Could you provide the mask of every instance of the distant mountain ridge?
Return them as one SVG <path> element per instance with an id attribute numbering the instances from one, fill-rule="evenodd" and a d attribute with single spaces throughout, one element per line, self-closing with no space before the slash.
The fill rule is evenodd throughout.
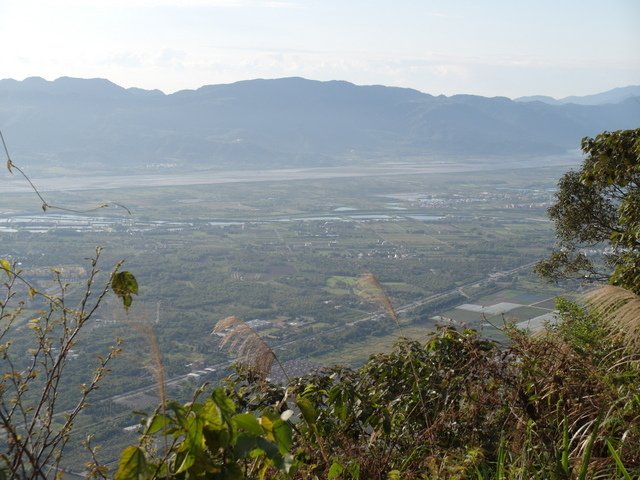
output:
<path id="1" fill-rule="evenodd" d="M 630 86 L 615 88 L 608 91 L 590 95 L 582 96 L 570 96 L 560 99 L 556 99 L 552 97 L 539 95 L 535 96 L 527 96 L 514 99 L 519 102 L 527 102 L 538 101 L 553 105 L 568 104 L 570 103 L 580 105 L 600 105 L 618 103 L 625 101 L 631 98 L 636 98 L 640 102 L 640 84 L 634 86 Z"/>
<path id="2" fill-rule="evenodd" d="M 23 81 L 0 80 L 0 126 L 10 143 L 12 155 L 23 163 L 100 170 L 122 169 L 135 170 L 158 164 L 171 164 L 183 168 L 263 168 L 341 165 L 357 160 L 445 155 L 473 156 L 481 155 L 556 154 L 579 148 L 580 139 L 603 131 L 637 127 L 640 123 L 640 103 L 633 98 L 618 103 L 601 105 L 549 104 L 538 102 L 521 102 L 502 97 L 489 98 L 469 95 L 434 96 L 410 89 L 380 86 L 359 86 L 343 81 L 322 82 L 294 77 L 270 80 L 251 80 L 181 91 L 168 95 L 156 90 L 126 89 L 104 79 L 82 79 L 63 77 L 51 82 L 33 76 Z"/>

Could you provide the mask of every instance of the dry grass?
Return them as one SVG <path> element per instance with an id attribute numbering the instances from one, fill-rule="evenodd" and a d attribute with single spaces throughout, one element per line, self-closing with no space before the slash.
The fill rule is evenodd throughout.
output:
<path id="1" fill-rule="evenodd" d="M 622 341 L 631 349 L 637 352 L 640 351 L 640 297 L 625 289 L 616 286 L 606 285 L 593 290 L 584 295 L 584 300 L 596 313 L 600 315 L 606 326 L 613 335 L 619 336 Z"/>
<path id="2" fill-rule="evenodd" d="M 149 363 L 147 365 L 155 380 L 158 388 L 158 392 L 160 399 L 160 403 L 163 407 L 167 401 L 166 390 L 166 378 L 164 366 L 162 359 L 162 355 L 158 340 L 152 325 L 148 322 L 137 324 L 139 333 L 146 339 L 150 349 Z"/>
<path id="3" fill-rule="evenodd" d="M 149 354 L 145 363 L 145 367 L 152 375 L 156 383 L 160 403 L 163 407 L 167 399 L 166 392 L 166 376 L 163 362 L 161 349 L 153 326 L 152 319 L 158 314 L 143 302 L 137 302 L 127 311 L 112 305 L 112 312 L 114 319 L 118 322 L 130 327 L 142 337 L 149 348 Z"/>
<path id="4" fill-rule="evenodd" d="M 261 380 L 265 380 L 271 370 L 274 362 L 277 362 L 285 375 L 288 378 L 285 371 L 274 352 L 268 344 L 246 323 L 238 317 L 234 316 L 229 316 L 217 322 L 211 334 L 222 334 L 222 338 L 221 347 L 225 347 L 236 355 L 238 362 L 246 367 Z"/>
<path id="5" fill-rule="evenodd" d="M 377 278 L 373 273 L 365 273 L 360 276 L 356 284 L 355 292 L 360 297 L 369 302 L 382 307 L 395 323 L 399 326 L 399 320 L 397 314 L 389 297 Z"/>

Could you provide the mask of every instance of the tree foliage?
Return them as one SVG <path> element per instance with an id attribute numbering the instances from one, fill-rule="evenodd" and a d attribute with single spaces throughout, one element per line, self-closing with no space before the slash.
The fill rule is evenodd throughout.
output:
<path id="1" fill-rule="evenodd" d="M 583 138 L 582 149 L 586 157 L 579 171 L 569 171 L 559 181 L 555 204 L 547 211 L 556 226 L 557 245 L 550 257 L 538 264 L 537 271 L 545 277 L 552 279 L 569 278 L 580 278 L 590 280 L 609 280 L 612 284 L 624 287 L 636 293 L 640 292 L 640 188 L 640 129 L 602 133 L 593 138 Z"/>

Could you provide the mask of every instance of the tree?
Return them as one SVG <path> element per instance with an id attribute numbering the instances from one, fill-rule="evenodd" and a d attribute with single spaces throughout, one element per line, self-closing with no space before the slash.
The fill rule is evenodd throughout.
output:
<path id="1" fill-rule="evenodd" d="M 587 137 L 582 140 L 582 149 L 586 157 L 579 171 L 568 171 L 559 181 L 555 204 L 547 211 L 556 226 L 557 245 L 550 257 L 538 263 L 536 270 L 544 277 L 555 280 L 563 278 L 580 278 L 590 281 L 608 281 L 612 284 L 624 287 L 636 293 L 640 293 L 640 129 L 601 133 L 594 138 Z"/>

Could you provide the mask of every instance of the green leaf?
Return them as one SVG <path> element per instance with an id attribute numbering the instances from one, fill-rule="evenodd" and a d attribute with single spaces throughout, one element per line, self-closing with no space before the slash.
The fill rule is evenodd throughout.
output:
<path id="1" fill-rule="evenodd" d="M 335 413 L 340 420 L 346 420 L 348 414 L 348 410 L 347 405 L 345 402 L 345 392 L 337 386 L 332 388 L 330 392 L 329 401 L 333 403 Z"/>
<path id="2" fill-rule="evenodd" d="M 238 428 L 243 430 L 254 435 L 258 435 L 258 436 L 263 434 L 263 429 L 258 420 L 253 414 L 247 413 L 242 413 L 244 414 L 239 414 L 232 417 L 232 421 Z"/>
<path id="3" fill-rule="evenodd" d="M 205 437 L 203 431 L 203 419 L 193 411 L 188 413 L 184 426 L 185 430 L 184 440 L 180 446 L 180 450 L 184 453 L 184 457 L 181 462 L 176 462 L 180 465 L 176 473 L 184 472 L 192 468 L 196 469 L 200 467 L 196 462 L 205 449 Z"/>
<path id="4" fill-rule="evenodd" d="M 265 437 L 271 440 L 273 431 L 273 421 L 266 415 L 262 415 L 264 416 L 261 416 L 259 421 L 265 433 Z"/>
<path id="5" fill-rule="evenodd" d="M 220 409 L 224 417 L 231 415 L 235 413 L 235 405 L 232 400 L 229 399 L 222 389 L 217 388 L 212 394 L 211 398 Z"/>
<path id="6" fill-rule="evenodd" d="M 190 451 L 198 454 L 205 448 L 205 440 L 203 434 L 203 419 L 192 411 L 187 417 L 186 430 L 186 436 L 183 445 Z"/>
<path id="7" fill-rule="evenodd" d="M 568 477 L 570 474 L 569 451 L 570 445 L 568 429 L 567 424 L 567 418 L 565 417 L 563 421 L 563 445 L 561 457 L 561 467 L 564 474 Z"/>
<path id="8" fill-rule="evenodd" d="M 165 428 L 170 425 L 171 421 L 170 417 L 164 414 L 157 413 L 147 421 L 147 427 L 144 435 L 152 435 Z"/>
<path id="9" fill-rule="evenodd" d="M 593 430 L 588 440 L 582 457 L 582 461 L 578 477 L 579 480 L 585 480 L 587 476 L 589 466 L 592 454 L 593 447 L 601 425 L 604 414 L 603 410 L 598 416 L 594 422 L 593 426 Z"/>
<path id="10" fill-rule="evenodd" d="M 130 446 L 123 451 L 120 457 L 118 469 L 115 474 L 114 480 L 142 480 L 148 478 L 147 473 L 148 469 L 143 450 L 135 446 Z"/>
<path id="11" fill-rule="evenodd" d="M 273 463 L 276 468 L 280 469 L 284 469 L 284 459 L 279 450 L 277 446 L 273 443 L 262 437 L 257 437 L 256 442 L 257 448 L 261 450 Z"/>
<path id="12" fill-rule="evenodd" d="M 351 476 L 354 480 L 359 480 L 360 476 L 360 465 L 357 463 L 353 463 L 349 465 L 348 464 L 347 470 Z"/>
<path id="13" fill-rule="evenodd" d="M 343 473 L 344 469 L 342 465 L 335 461 L 334 461 L 329 470 L 327 478 L 329 480 L 333 480 L 340 476 Z"/>
<path id="14" fill-rule="evenodd" d="M 184 428 L 186 420 L 186 412 L 184 407 L 179 403 L 175 401 L 169 401 L 167 404 L 167 409 L 172 410 L 175 415 L 176 421 L 180 426 Z"/>
<path id="15" fill-rule="evenodd" d="M 607 440 L 607 447 L 616 464 L 617 470 L 623 477 L 626 480 L 631 480 L 631 477 L 624 465 L 620 457 L 613 446 L 609 440 Z"/>
<path id="16" fill-rule="evenodd" d="M 126 271 L 115 273 L 112 280 L 111 286 L 114 293 L 123 300 L 123 304 L 126 310 L 132 305 L 132 294 L 138 294 L 138 284 L 134 275 L 130 272 Z"/>
<path id="17" fill-rule="evenodd" d="M 112 288 L 114 292 L 118 295 L 126 293 L 133 294 L 138 294 L 138 285 L 137 281 L 135 277 L 131 272 L 127 271 L 123 271 L 115 274 L 112 281 Z"/>
<path id="18" fill-rule="evenodd" d="M 246 458 L 249 453 L 257 447 L 256 436 L 245 433 L 240 433 L 237 438 L 234 448 L 235 453 L 237 457 L 241 459 Z"/>
<path id="19" fill-rule="evenodd" d="M 305 397 L 297 397 L 296 403 L 300 409 L 303 417 L 307 424 L 311 427 L 315 427 L 317 417 L 317 413 L 312 401 Z"/>
<path id="20" fill-rule="evenodd" d="M 286 453 L 291 449 L 292 443 L 292 430 L 291 426 L 287 422 L 280 420 L 276 420 L 273 424 L 273 435 L 282 453 Z"/>
<path id="21" fill-rule="evenodd" d="M 207 428 L 214 430 L 218 430 L 223 429 L 224 422 L 223 422 L 221 410 L 215 402 L 211 399 L 208 399 L 204 402 L 201 414 Z"/>
<path id="22" fill-rule="evenodd" d="M 196 456 L 191 452 L 187 452 L 176 458 L 177 462 L 175 463 L 180 464 L 178 470 L 174 473 L 178 474 L 187 470 L 194 464 L 196 460 Z"/>
<path id="23" fill-rule="evenodd" d="M 8 260 L 4 259 L 0 259 L 0 266 L 5 272 L 10 279 L 11 277 L 12 271 L 11 264 Z"/>

